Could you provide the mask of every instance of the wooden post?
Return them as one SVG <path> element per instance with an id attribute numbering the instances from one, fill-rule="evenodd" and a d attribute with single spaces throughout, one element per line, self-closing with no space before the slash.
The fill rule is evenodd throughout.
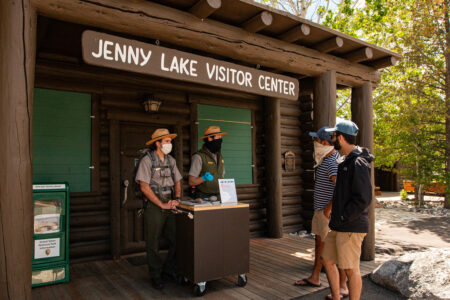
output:
<path id="1" fill-rule="evenodd" d="M 373 154 L 373 117 L 372 94 L 372 86 L 370 83 L 366 83 L 359 87 L 352 88 L 351 103 L 352 120 L 358 125 L 359 129 L 357 140 L 357 145 L 368 148 Z M 375 189 L 374 172 L 374 165 L 372 162 L 371 184 L 372 182 L 372 201 L 369 210 L 369 232 L 363 241 L 362 248 L 361 259 L 366 261 L 375 259 L 375 215 L 374 211 L 375 203 L 374 187 Z"/>
<path id="2" fill-rule="evenodd" d="M 282 195 L 281 148 L 280 108 L 280 99 L 270 98 L 265 100 L 265 112 L 266 116 L 265 120 L 266 136 L 265 134 L 266 152 L 265 156 L 266 166 L 266 176 L 267 198 L 267 211 L 268 233 L 269 237 L 276 238 L 281 238 L 283 234 L 282 213 Z"/>
<path id="3" fill-rule="evenodd" d="M 119 121 L 115 120 L 110 120 L 110 127 L 109 131 L 110 137 L 109 143 L 110 161 L 110 191 L 111 203 L 110 210 L 111 218 L 110 216 L 111 238 L 111 254 L 114 259 L 120 259 L 121 235 L 121 217 L 120 190 L 121 192 L 120 183 L 121 185 L 120 178 L 120 128 Z"/>
<path id="4" fill-rule="evenodd" d="M 319 130 L 322 126 L 327 126 L 334 127 L 336 120 L 336 71 L 328 71 L 314 79 L 314 84 L 313 125 L 314 130 Z"/>
<path id="5" fill-rule="evenodd" d="M 0 165 L 2 169 L 0 173 L 0 299 L 31 299 L 32 243 L 33 224 L 32 205 L 32 120 L 34 77 L 36 42 L 36 14 L 29 0 L 16 1 L 8 0 L 1 0 L 0 5 L 0 133 L 1 144 L 0 149 Z"/>

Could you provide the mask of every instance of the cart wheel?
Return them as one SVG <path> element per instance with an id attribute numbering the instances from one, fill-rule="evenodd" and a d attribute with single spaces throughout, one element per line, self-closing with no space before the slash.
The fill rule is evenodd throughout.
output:
<path id="1" fill-rule="evenodd" d="M 194 285 L 194 289 L 193 292 L 196 297 L 202 297 L 206 292 L 206 282 L 202 282 Z"/>
<path id="2" fill-rule="evenodd" d="M 247 283 L 247 278 L 245 274 L 241 274 L 239 275 L 238 276 L 238 281 L 237 285 L 240 287 L 244 287 Z"/>

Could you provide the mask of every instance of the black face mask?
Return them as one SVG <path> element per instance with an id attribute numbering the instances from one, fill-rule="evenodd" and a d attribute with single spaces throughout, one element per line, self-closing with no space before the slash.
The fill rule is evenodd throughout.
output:
<path id="1" fill-rule="evenodd" d="M 334 144 L 334 149 L 338 151 L 342 148 L 341 147 L 340 143 L 338 139 L 338 136 L 336 136 L 336 139 L 333 144 Z"/>
<path id="2" fill-rule="evenodd" d="M 223 139 L 215 139 L 211 141 L 206 141 L 205 144 L 206 148 L 212 153 L 216 153 L 220 151 L 221 150 L 222 140 Z"/>

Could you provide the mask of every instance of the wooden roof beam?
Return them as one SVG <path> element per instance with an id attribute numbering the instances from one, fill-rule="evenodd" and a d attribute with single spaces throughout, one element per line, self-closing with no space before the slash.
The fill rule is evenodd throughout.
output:
<path id="1" fill-rule="evenodd" d="M 221 0 L 200 0 L 193 6 L 189 9 L 189 12 L 201 19 L 205 19 L 221 7 Z"/>
<path id="2" fill-rule="evenodd" d="M 361 48 L 351 52 L 344 55 L 345 56 L 343 57 L 352 62 L 357 63 L 364 61 L 369 60 L 373 57 L 373 50 L 369 47 L 364 47 L 362 48 Z"/>
<path id="3" fill-rule="evenodd" d="M 367 64 L 377 69 L 393 66 L 398 62 L 398 59 L 396 57 L 392 56 L 388 56 L 377 60 L 368 62 Z"/>
<path id="4" fill-rule="evenodd" d="M 339 37 L 335 36 L 327 40 L 320 42 L 313 46 L 313 48 L 314 48 L 320 52 L 325 53 L 326 53 L 330 52 L 334 50 L 342 47 L 344 43 L 343 39 Z"/>
<path id="5" fill-rule="evenodd" d="M 293 28 L 279 36 L 280 39 L 287 42 L 292 43 L 298 41 L 302 39 L 310 34 L 310 26 L 309 26 L 305 24 L 301 24 Z"/>
<path id="6" fill-rule="evenodd" d="M 266 11 L 263 11 L 257 15 L 241 24 L 241 27 L 247 31 L 255 33 L 258 32 L 272 24 L 273 18 L 272 14 Z"/>

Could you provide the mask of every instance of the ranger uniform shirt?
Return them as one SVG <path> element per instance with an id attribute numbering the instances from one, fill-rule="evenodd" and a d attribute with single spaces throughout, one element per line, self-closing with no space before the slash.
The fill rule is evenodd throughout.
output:
<path id="1" fill-rule="evenodd" d="M 189 170 L 189 175 L 197 178 L 198 176 L 199 178 L 202 168 L 202 160 L 199 154 L 194 154 L 192 157 L 190 171 Z M 217 164 L 217 155 L 215 155 L 211 153 L 213 157 Z M 223 178 L 225 175 L 225 167 L 222 176 Z"/>
<path id="2" fill-rule="evenodd" d="M 152 161 L 148 155 L 146 155 L 141 159 L 136 175 L 135 181 L 139 184 L 140 181 L 144 182 L 151 185 L 157 185 L 161 187 L 170 187 L 175 185 L 175 183 L 181 180 L 182 176 L 179 171 L 176 164 L 176 160 L 172 156 L 168 155 L 169 159 L 166 158 L 160 165 L 167 166 L 169 160 L 170 160 L 170 164 L 168 169 L 162 169 L 158 170 L 158 168 L 153 170 L 153 179 L 152 176 Z M 158 155 L 154 151 L 155 158 L 160 159 Z"/>

